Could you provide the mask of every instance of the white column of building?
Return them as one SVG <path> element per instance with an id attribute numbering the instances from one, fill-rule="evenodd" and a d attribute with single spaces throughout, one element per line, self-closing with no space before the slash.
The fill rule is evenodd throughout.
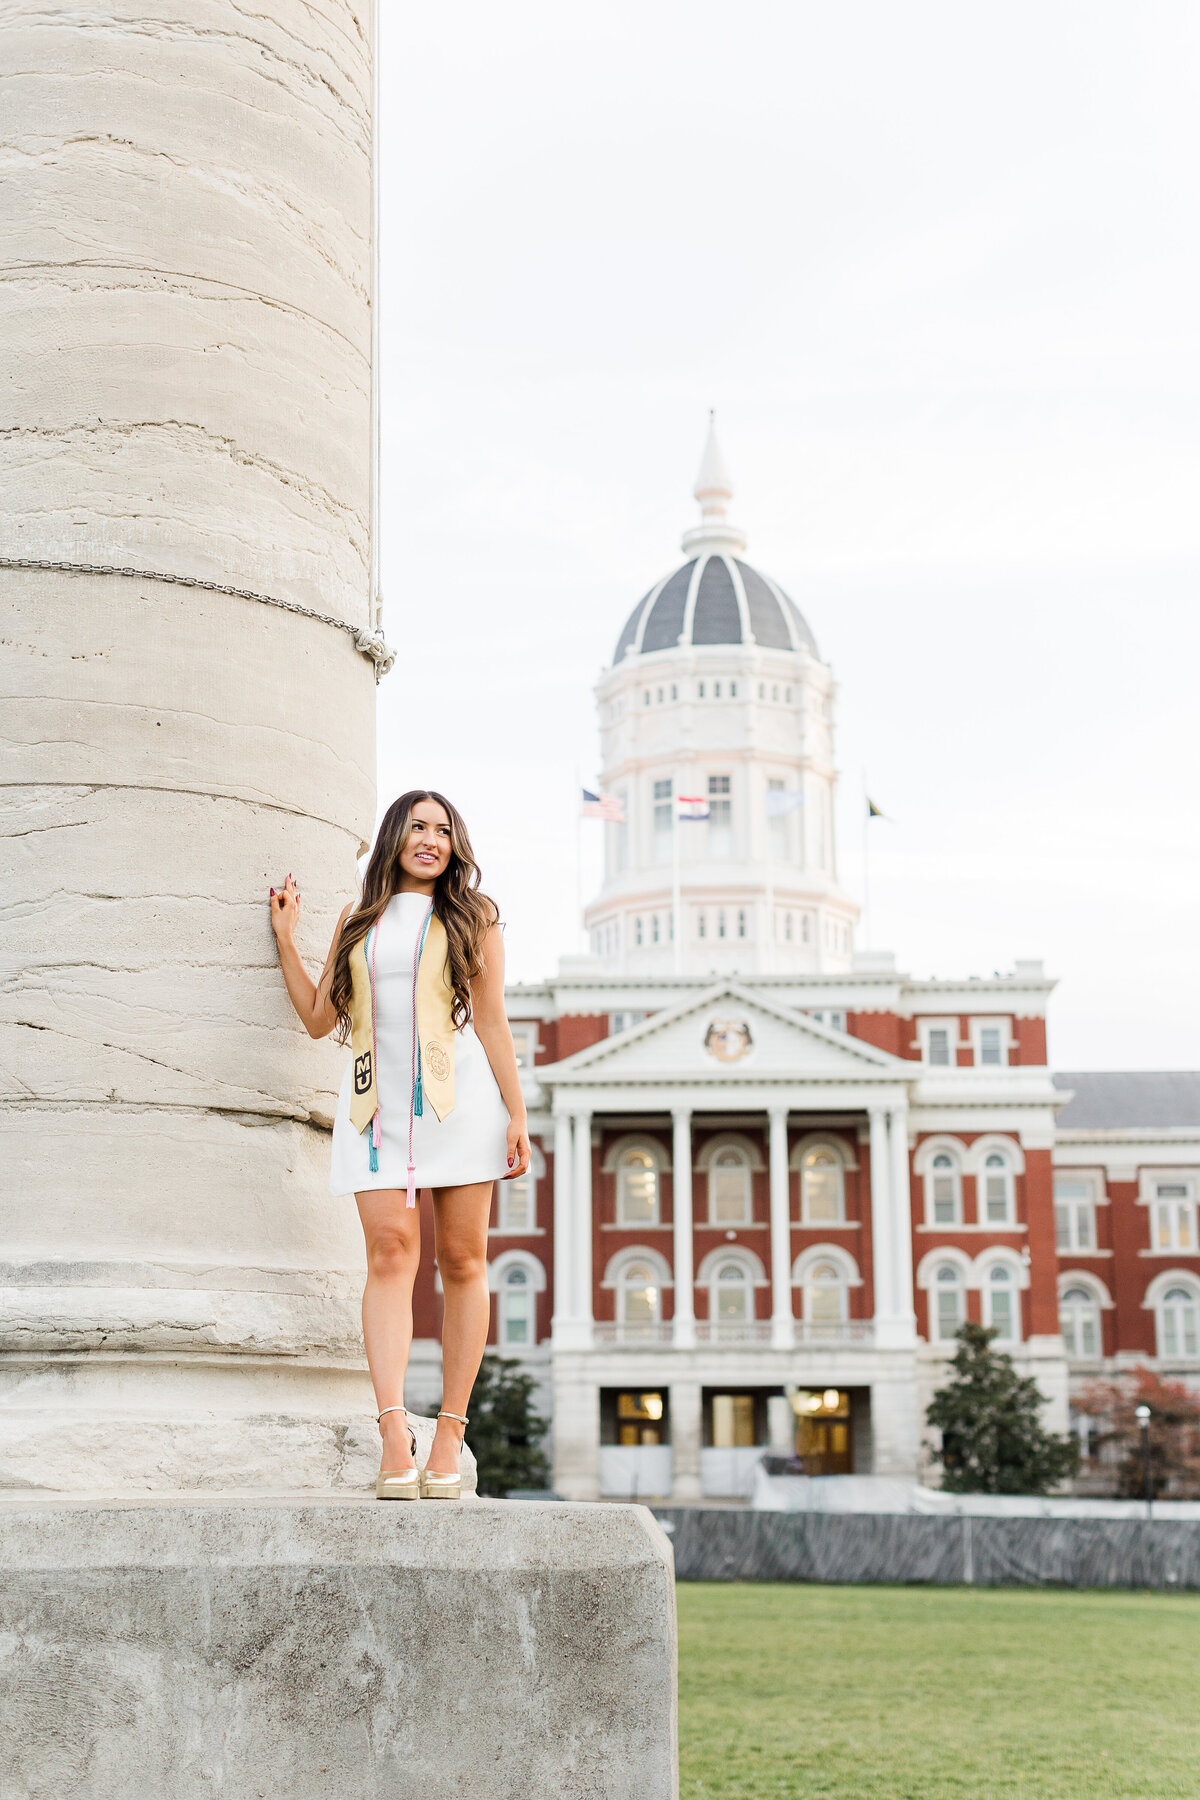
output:
<path id="1" fill-rule="evenodd" d="M 691 1347 L 695 1342 L 691 1114 L 690 1107 L 673 1108 L 673 1160 L 674 1342 L 677 1347 Z"/>
<path id="2" fill-rule="evenodd" d="M 555 1341 L 563 1340 L 572 1312 L 572 1190 L 573 1186 L 572 1121 L 568 1114 L 560 1113 L 555 1116 L 554 1147 L 554 1294 L 552 1332 Z"/>
<path id="3" fill-rule="evenodd" d="M 787 1130 L 788 1108 L 784 1106 L 770 1109 L 769 1118 L 769 1191 L 772 1301 L 772 1345 L 777 1348 L 789 1348 L 794 1340 L 794 1321 L 792 1305 L 790 1212 Z"/>
<path id="4" fill-rule="evenodd" d="M 591 1344 L 593 1332 L 592 1222 L 592 1140 L 590 1111 L 577 1111 L 574 1115 L 574 1170 L 572 1204 L 572 1314 L 580 1344 L 586 1346 Z"/>
<path id="5" fill-rule="evenodd" d="M 915 1342 L 914 1284 L 908 1142 L 908 1110 L 905 1105 L 888 1110 L 888 1132 L 890 1145 L 892 1308 L 898 1326 L 903 1328 L 906 1342 Z"/>
<path id="6" fill-rule="evenodd" d="M 890 1329 L 895 1308 L 893 1298 L 893 1240 L 891 1208 L 890 1155 L 887 1110 L 881 1106 L 871 1106 L 869 1110 L 871 1206 L 873 1256 L 874 1316 L 877 1343 L 890 1342 Z"/>

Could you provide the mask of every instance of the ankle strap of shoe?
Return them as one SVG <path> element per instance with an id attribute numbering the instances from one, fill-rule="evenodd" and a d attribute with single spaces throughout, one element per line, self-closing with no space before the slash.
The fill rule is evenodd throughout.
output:
<path id="1" fill-rule="evenodd" d="M 383 1408 L 377 1415 L 377 1422 L 380 1422 L 385 1415 L 389 1413 L 398 1412 L 406 1413 L 406 1408 L 400 1405 Z"/>
<path id="2" fill-rule="evenodd" d="M 459 1415 L 444 1409 L 438 1412 L 438 1417 L 449 1417 L 461 1423 L 465 1426 L 469 1423 L 469 1419 L 463 1415 Z"/>

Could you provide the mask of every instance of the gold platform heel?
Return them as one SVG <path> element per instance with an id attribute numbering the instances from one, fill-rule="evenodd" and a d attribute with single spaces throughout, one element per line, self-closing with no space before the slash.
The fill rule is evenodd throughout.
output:
<path id="1" fill-rule="evenodd" d="M 421 1473 L 420 1498 L 457 1501 L 461 1499 L 461 1473 L 441 1474 L 426 1469 Z M 469 1421 L 466 1417 L 442 1409 L 437 1417 L 450 1417 L 463 1425 L 465 1439 L 465 1428 Z"/>
<path id="2" fill-rule="evenodd" d="M 409 1469 L 394 1471 L 380 1471 L 376 1481 L 375 1494 L 377 1499 L 406 1500 L 418 1500 L 421 1490 L 421 1473 L 415 1466 Z M 407 1412 L 403 1405 L 384 1408 L 377 1416 L 377 1424 L 389 1412 Z M 410 1427 L 409 1432 L 414 1458 L 416 1453 L 416 1438 Z"/>

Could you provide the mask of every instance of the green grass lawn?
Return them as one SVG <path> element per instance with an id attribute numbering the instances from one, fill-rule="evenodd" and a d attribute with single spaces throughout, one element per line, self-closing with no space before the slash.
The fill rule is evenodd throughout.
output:
<path id="1" fill-rule="evenodd" d="M 1200 1596 L 1107 1592 L 836 1587 L 683 1583 L 679 1585 L 681 1795 L 689 1800 L 961 1800 L 1089 1800 L 1093 1797 L 1200 1797 Z"/>

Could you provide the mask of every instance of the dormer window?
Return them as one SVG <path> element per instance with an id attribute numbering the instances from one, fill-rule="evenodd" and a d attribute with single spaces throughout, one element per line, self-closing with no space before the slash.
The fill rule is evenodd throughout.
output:
<path id="1" fill-rule="evenodd" d="M 942 1026 L 930 1028 L 928 1035 L 928 1062 L 934 1066 L 949 1066 L 951 1062 L 949 1028 Z"/>

